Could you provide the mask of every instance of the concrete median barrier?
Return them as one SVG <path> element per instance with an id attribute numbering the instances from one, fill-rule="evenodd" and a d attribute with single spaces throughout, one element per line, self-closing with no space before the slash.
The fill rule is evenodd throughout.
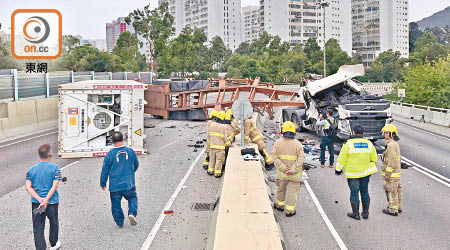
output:
<path id="1" fill-rule="evenodd" d="M 2 125 L 3 133 L 8 137 L 14 137 L 19 136 L 38 131 L 39 127 L 37 122 L 36 111 L 36 104 L 35 100 L 29 100 L 25 101 L 21 101 L 11 102 L 5 103 L 6 106 L 7 118 L 2 119 Z"/>
<path id="2" fill-rule="evenodd" d="M 58 121 L 58 98 L 47 98 L 45 99 L 39 99 L 35 100 L 36 102 L 36 113 L 38 125 L 40 130 L 48 129 L 57 127 Z"/>
<path id="3" fill-rule="evenodd" d="M 208 249 L 220 250 L 239 249 L 253 250 L 260 249 L 277 249 L 282 250 L 281 233 L 275 219 L 262 167 L 260 161 L 244 161 L 241 157 L 240 136 L 237 136 L 235 144 L 230 148 L 226 164 L 226 169 L 220 195 L 220 199 L 217 212 L 217 216 L 214 220 L 214 229 L 208 245 Z M 259 128 L 263 128 L 264 122 L 264 118 L 256 115 L 252 118 Z M 254 148 L 257 153 L 258 150 L 256 144 L 249 144 L 247 148 Z"/>

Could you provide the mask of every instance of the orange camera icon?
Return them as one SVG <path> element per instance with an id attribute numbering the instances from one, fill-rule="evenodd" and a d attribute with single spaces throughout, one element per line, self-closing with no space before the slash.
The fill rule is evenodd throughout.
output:
<path id="1" fill-rule="evenodd" d="M 16 9 L 11 16 L 11 51 L 13 56 L 18 59 L 55 59 L 61 56 L 62 50 L 62 15 L 57 9 Z"/>

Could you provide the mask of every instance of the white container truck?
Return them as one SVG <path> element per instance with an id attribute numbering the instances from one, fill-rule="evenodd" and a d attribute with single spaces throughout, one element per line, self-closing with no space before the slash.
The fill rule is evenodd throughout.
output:
<path id="1" fill-rule="evenodd" d="M 146 103 L 144 99 L 144 90 L 147 89 L 147 85 L 135 81 L 121 80 L 91 80 L 59 85 L 59 125 L 58 146 L 59 156 L 63 158 L 93 157 L 104 156 L 113 146 L 111 137 L 114 131 L 120 131 L 124 136 L 124 144 L 129 147 L 135 150 L 137 154 L 143 154 L 147 152 L 144 146 L 144 106 Z"/>

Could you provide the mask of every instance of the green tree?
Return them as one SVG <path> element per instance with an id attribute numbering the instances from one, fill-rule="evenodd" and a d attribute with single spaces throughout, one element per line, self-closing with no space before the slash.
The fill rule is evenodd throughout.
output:
<path id="1" fill-rule="evenodd" d="M 327 65 L 326 63 L 327 69 L 327 75 L 335 74 L 338 70 L 340 66 L 351 63 L 351 59 L 347 54 L 346 52 L 341 49 L 337 40 L 335 39 L 329 39 L 326 44 L 326 57 Z"/>
<path id="2" fill-rule="evenodd" d="M 405 102 L 443 108 L 450 108 L 450 56 L 443 58 L 439 58 L 433 65 L 429 62 L 413 66 L 408 68 L 404 77 L 404 81 L 406 88 L 406 95 Z"/>
<path id="3" fill-rule="evenodd" d="M 115 55 L 119 56 L 121 60 L 120 71 L 134 71 L 132 72 L 143 71 L 148 69 L 145 56 L 139 53 L 138 42 L 137 38 L 134 35 L 127 31 L 120 34 L 113 52 Z"/>
<path id="4" fill-rule="evenodd" d="M 74 50 L 77 46 L 80 46 L 80 41 L 78 38 L 71 35 L 63 35 L 62 37 L 62 41 L 63 53 L 69 53 Z"/>
<path id="5" fill-rule="evenodd" d="M 168 7 L 168 3 L 164 1 L 158 8 L 151 10 L 150 5 L 146 5 L 143 9 L 137 9 L 130 13 L 125 19 L 125 20 L 129 25 L 131 22 L 138 36 L 143 38 L 146 42 L 146 44 L 141 42 L 139 46 L 143 47 L 144 45 L 148 46 L 152 62 L 151 63 L 151 67 L 156 73 L 158 66 L 157 61 L 159 57 L 167 53 L 169 38 L 174 34 L 175 30 L 173 26 L 174 22 L 174 17 L 169 14 Z"/>
<path id="6" fill-rule="evenodd" d="M 323 52 L 318 44 L 316 39 L 312 38 L 310 38 L 305 45 L 304 50 L 308 57 L 311 62 L 311 66 L 310 67 L 307 71 L 310 73 L 319 74 L 323 74 Z"/>
<path id="7" fill-rule="evenodd" d="M 232 53 L 225 45 L 223 41 L 220 37 L 217 36 L 212 39 L 210 49 L 209 47 L 208 53 L 211 59 L 211 61 L 213 68 L 220 72 L 226 71 L 225 62 L 231 55 Z"/>
<path id="8" fill-rule="evenodd" d="M 83 46 L 79 46 L 69 53 L 64 54 L 59 61 L 57 68 L 60 70 L 83 71 L 91 71 L 102 72 L 117 71 L 120 67 L 120 56 L 112 55 L 107 52 L 102 52 L 95 48 L 93 48 L 89 45 L 85 45 Z"/>
<path id="9" fill-rule="evenodd" d="M 409 25 L 409 51 L 410 53 L 414 51 L 415 49 L 415 42 L 423 35 L 423 31 L 420 29 L 419 25 L 415 22 L 411 22 Z"/>
<path id="10" fill-rule="evenodd" d="M 11 51 L 9 42 L 5 42 L 0 39 L 0 69 L 22 69 L 22 68 L 17 61 L 17 60 L 14 59 L 10 52 Z"/>
<path id="11" fill-rule="evenodd" d="M 242 42 L 236 50 L 235 53 L 242 54 L 250 54 L 250 44 L 247 42 Z"/>
<path id="12" fill-rule="evenodd" d="M 410 61 L 414 64 L 422 64 L 428 62 L 434 63 L 436 61 L 440 58 L 446 57 L 450 52 L 450 46 L 438 43 L 438 38 L 433 34 L 431 33 L 426 33 L 415 41 L 415 51 L 410 54 Z"/>
<path id="13" fill-rule="evenodd" d="M 402 58 L 400 52 L 394 52 L 391 50 L 387 50 L 389 51 L 382 52 L 377 58 L 370 66 L 370 68 L 366 72 L 367 79 L 373 82 L 379 82 L 383 81 L 388 82 L 397 81 L 401 80 L 402 75 L 405 66 L 406 60 Z"/>

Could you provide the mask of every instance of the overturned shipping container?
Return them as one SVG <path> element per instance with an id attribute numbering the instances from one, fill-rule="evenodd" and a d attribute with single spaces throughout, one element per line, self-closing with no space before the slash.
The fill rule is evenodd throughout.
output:
<path id="1" fill-rule="evenodd" d="M 104 156 L 113 147 L 111 136 L 116 131 L 120 131 L 124 136 L 124 145 L 133 148 L 137 154 L 147 153 L 144 147 L 144 106 L 146 103 L 144 99 L 144 90 L 147 89 L 147 85 L 135 81 L 109 80 L 93 81 L 84 81 L 68 84 L 59 85 L 59 140 L 58 148 L 60 157 L 65 158 L 88 157 Z"/>

